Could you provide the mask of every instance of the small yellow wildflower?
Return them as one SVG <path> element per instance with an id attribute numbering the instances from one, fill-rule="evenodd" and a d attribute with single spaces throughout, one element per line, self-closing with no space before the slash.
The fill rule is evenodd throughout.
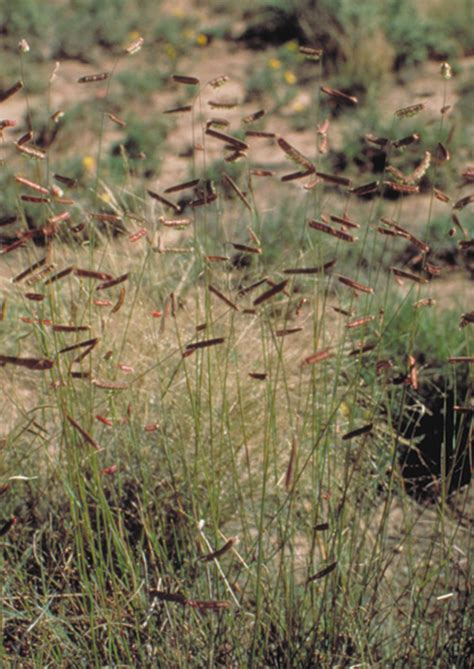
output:
<path id="1" fill-rule="evenodd" d="M 300 112 L 304 111 L 305 107 L 305 106 L 301 100 L 296 100 L 292 105 L 292 110 L 296 112 Z"/>
<path id="2" fill-rule="evenodd" d="M 295 41 L 293 40 L 286 43 L 285 46 L 286 49 L 291 52 L 297 52 L 299 48 L 298 43 Z"/>
<path id="3" fill-rule="evenodd" d="M 177 52 L 175 48 L 172 44 L 168 43 L 165 46 L 165 50 L 166 54 L 170 60 L 175 60 L 177 56 Z"/>
<path id="4" fill-rule="evenodd" d="M 92 172 L 95 171 L 96 163 L 95 159 L 93 156 L 87 155 L 82 159 L 82 164 L 84 169 L 88 172 Z"/>
<path id="5" fill-rule="evenodd" d="M 282 65 L 281 61 L 277 58 L 271 58 L 270 60 L 269 58 L 268 64 L 271 69 L 280 69 Z"/>
<path id="6" fill-rule="evenodd" d="M 286 82 L 290 85 L 294 85 L 297 81 L 297 78 L 294 73 L 288 70 L 287 69 L 284 73 L 284 78 Z"/>
<path id="7" fill-rule="evenodd" d="M 128 41 L 132 42 L 140 38 L 141 36 L 141 35 L 138 31 L 134 30 L 128 33 Z"/>
<path id="8" fill-rule="evenodd" d="M 208 39 L 207 35 L 201 33 L 197 36 L 196 40 L 197 44 L 202 47 L 207 45 L 209 40 Z"/>

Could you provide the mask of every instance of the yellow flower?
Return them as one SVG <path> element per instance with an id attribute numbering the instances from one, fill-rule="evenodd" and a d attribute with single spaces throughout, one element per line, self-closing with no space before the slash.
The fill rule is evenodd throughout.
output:
<path id="1" fill-rule="evenodd" d="M 199 46 L 206 46 L 208 43 L 208 37 L 204 34 L 201 33 L 197 36 L 196 41 Z"/>
<path id="2" fill-rule="evenodd" d="M 128 33 L 128 41 L 134 41 L 140 38 L 141 36 L 141 34 L 137 31 L 135 30 Z"/>
<path id="3" fill-rule="evenodd" d="M 281 61 L 277 58 L 270 58 L 268 62 L 269 67 L 276 70 L 277 69 L 281 68 L 282 64 Z"/>
<path id="4" fill-rule="evenodd" d="M 288 51 L 294 52 L 298 51 L 299 47 L 297 42 L 293 40 L 286 43 L 285 46 Z"/>
<path id="5" fill-rule="evenodd" d="M 293 111 L 298 112 L 302 112 L 305 108 L 305 107 L 301 100 L 296 100 L 292 105 L 292 107 Z"/>
<path id="6" fill-rule="evenodd" d="M 94 171 L 96 166 L 96 162 L 94 157 L 89 155 L 86 155 L 82 160 L 82 164 L 84 169 L 88 172 L 92 172 Z"/>
<path id="7" fill-rule="evenodd" d="M 165 46 L 165 50 L 166 54 L 170 60 L 175 60 L 177 56 L 177 52 L 175 48 L 172 44 L 168 43 Z"/>
<path id="8" fill-rule="evenodd" d="M 294 73 L 288 70 L 287 69 L 284 73 L 284 78 L 286 82 L 290 85 L 294 85 L 297 81 L 297 79 Z"/>

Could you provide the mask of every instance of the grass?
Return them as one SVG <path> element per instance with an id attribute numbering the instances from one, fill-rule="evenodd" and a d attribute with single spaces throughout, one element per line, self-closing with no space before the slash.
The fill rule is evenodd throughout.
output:
<path id="1" fill-rule="evenodd" d="M 80 106 L 65 133 L 98 138 L 66 156 L 51 143 L 44 161 L 20 153 L 13 143 L 26 129 L 4 131 L 4 178 L 9 194 L 0 213 L 2 242 L 0 346 L 1 496 L 2 666 L 40 667 L 123 666 L 374 667 L 467 666 L 470 650 L 468 517 L 473 508 L 468 489 L 472 409 L 472 314 L 469 310 L 467 265 L 472 261 L 471 203 L 452 209 L 469 192 L 447 178 L 448 204 L 436 198 L 434 188 L 445 173 L 465 169 L 465 156 L 429 166 L 423 192 L 387 197 L 389 172 L 363 174 L 333 167 L 331 154 L 318 153 L 316 132 L 311 144 L 291 140 L 296 165 L 274 138 L 249 138 L 232 110 L 216 112 L 231 119 L 227 140 L 206 133 L 207 99 L 222 95 L 210 85 L 190 85 L 192 111 L 175 117 L 193 150 L 177 183 L 200 178 L 196 186 L 167 194 L 168 173 L 150 179 L 135 166 L 133 151 L 168 151 L 161 117 L 140 118 L 132 113 L 119 141 L 111 138 L 105 117 L 124 83 L 121 59 L 109 80 L 88 85 L 93 115 Z M 438 110 L 424 145 L 403 152 L 404 164 L 393 162 L 389 143 L 386 159 L 407 173 L 445 137 L 445 120 Z M 360 183 L 379 181 L 367 200 L 327 177 L 309 189 L 315 171 Z M 318 92 L 326 82 L 319 71 L 313 107 L 318 125 L 331 115 L 331 100 Z M 379 232 L 382 216 L 409 230 L 395 237 Z M 48 202 L 24 201 L 41 193 L 14 178 L 18 176 L 48 188 Z M 407 133 L 408 122 L 395 116 L 387 132 L 391 141 Z M 278 178 L 309 163 L 314 171 L 302 180 L 283 182 Z M 250 144 L 236 164 L 229 162 L 233 137 Z M 449 236 L 453 210 L 465 230 Z M 75 188 L 52 177 L 57 173 L 78 179 Z M 108 168 L 114 140 L 124 147 Z M 333 233 L 308 226 L 310 220 L 323 221 Z M 256 176 L 271 161 L 276 176 Z M 420 240 L 434 246 L 437 256 L 420 250 Z M 452 82 L 436 82 L 449 100 Z M 448 242 L 455 261 L 437 252 Z M 440 279 L 432 275 L 428 262 L 442 266 Z M 422 127 L 432 119 L 425 109 L 417 119 Z M 177 99 L 189 85 L 173 83 Z M 327 219 L 349 215 L 349 225 Z M 182 220 L 182 232 L 167 222 Z M 181 202 L 182 212 L 165 201 Z M 272 116 L 261 127 L 272 129 Z M 136 86 L 151 85 L 145 76 Z"/>

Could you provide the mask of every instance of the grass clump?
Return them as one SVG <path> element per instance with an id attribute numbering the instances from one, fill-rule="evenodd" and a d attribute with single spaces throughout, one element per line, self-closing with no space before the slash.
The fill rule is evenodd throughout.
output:
<path id="1" fill-rule="evenodd" d="M 348 161 L 336 169 L 322 139 L 332 142 L 331 104 L 356 104 L 320 78 L 316 85 L 314 133 L 311 140 L 285 136 L 279 117 L 260 115 L 258 127 L 246 118 L 253 109 L 229 103 L 224 92 L 233 79 L 220 76 L 204 83 L 189 74 L 174 74 L 163 110 L 177 122 L 173 137 L 155 108 L 150 115 L 127 115 L 123 99 L 115 94 L 117 62 L 108 78 L 84 81 L 96 91 L 87 101 L 96 113 L 80 111 L 62 137 L 79 135 L 75 151 L 59 151 L 60 134 L 38 145 L 10 124 L 5 130 L 5 171 L 13 194 L 1 214 L 0 380 L 6 396 L 0 408 L 0 456 L 2 607 L 1 662 L 32 666 L 174 666 L 325 667 L 361 665 L 442 667 L 465 660 L 469 652 L 469 479 L 473 316 L 468 305 L 465 263 L 473 246 L 467 216 L 471 193 L 449 182 L 441 200 L 432 164 L 416 174 L 425 146 L 415 146 L 401 154 L 407 163 L 392 163 L 394 129 L 383 146 L 393 170 Z M 445 239 L 445 220 L 456 228 L 449 238 L 460 261 L 448 271 L 438 253 Z M 443 116 L 438 110 L 432 142 L 445 142 Z M 127 126 L 109 132 L 110 113 L 124 115 Z M 165 164 L 161 175 L 153 163 L 140 168 L 143 153 Z M 392 122 L 403 124 L 414 107 L 400 107 Z M 39 115 L 27 113 L 35 140 Z M 168 105 L 171 90 L 180 102 Z"/>

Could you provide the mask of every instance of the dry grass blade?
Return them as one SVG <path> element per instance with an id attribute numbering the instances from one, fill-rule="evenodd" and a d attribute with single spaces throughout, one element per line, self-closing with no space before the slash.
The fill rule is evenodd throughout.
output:
<path id="1" fill-rule="evenodd" d="M 356 229 L 360 228 L 360 224 L 359 224 L 345 216 L 330 215 L 330 221 L 338 223 L 346 227 Z"/>
<path id="2" fill-rule="evenodd" d="M 233 109 L 238 106 L 238 102 L 235 100 L 209 100 L 207 104 L 213 109 L 227 109 L 225 110 Z"/>
<path id="3" fill-rule="evenodd" d="M 394 191 L 408 194 L 415 193 L 419 193 L 419 186 L 415 185 L 411 185 L 405 184 L 384 180 L 383 185 Z"/>
<path id="4" fill-rule="evenodd" d="M 53 331 L 58 332 L 81 332 L 90 331 L 90 326 L 84 325 L 85 326 L 77 325 L 69 325 L 57 324 L 53 324 Z"/>
<path id="5" fill-rule="evenodd" d="M 34 263 L 21 272 L 12 279 L 13 283 L 17 283 L 20 282 L 31 274 L 36 270 L 45 265 L 48 260 L 47 255 L 45 257 Z"/>
<path id="6" fill-rule="evenodd" d="M 348 277 L 342 275 L 338 275 L 338 281 L 351 288 L 358 291 L 368 294 L 374 294 L 374 289 L 364 284 L 358 282 Z"/>
<path id="7" fill-rule="evenodd" d="M 216 337 L 218 338 L 213 338 L 199 341 L 191 343 L 186 346 L 186 350 L 191 352 L 196 350 L 213 346 L 218 345 L 224 343 L 225 338 L 221 337 Z"/>
<path id="8" fill-rule="evenodd" d="M 26 155 L 40 160 L 44 160 L 46 156 L 46 152 L 43 151 L 35 147 L 28 146 L 26 145 L 22 145 L 16 144 L 16 149 L 20 152 Z"/>
<path id="9" fill-rule="evenodd" d="M 22 358 L 14 356 L 0 355 L 0 366 L 3 366 L 7 364 L 11 364 L 16 366 L 20 366 L 31 370 L 38 371 L 42 371 L 47 370 L 52 368 L 54 364 L 54 361 L 48 359 L 42 358 Z"/>
<path id="10" fill-rule="evenodd" d="M 328 183 L 349 187 L 351 183 L 351 180 L 347 178 L 316 171 L 316 174 L 319 178 Z"/>
<path id="11" fill-rule="evenodd" d="M 357 238 L 347 233 L 340 230 L 334 228 L 324 223 L 311 219 L 307 225 L 312 228 L 330 235 L 344 241 L 352 243 L 356 242 Z"/>
<path id="12" fill-rule="evenodd" d="M 262 254 L 262 249 L 238 243 L 235 243 L 231 242 L 231 244 L 236 250 L 248 253 L 257 254 Z"/>
<path id="13" fill-rule="evenodd" d="M 212 560 L 220 558 L 230 550 L 231 550 L 233 546 L 237 544 L 239 540 L 237 536 L 235 536 L 228 539 L 228 540 L 221 548 L 217 550 L 200 557 L 200 560 L 204 562 L 211 562 Z"/>
<path id="14" fill-rule="evenodd" d="M 133 55 L 140 51 L 144 43 L 144 38 L 140 36 L 131 43 L 125 48 L 124 52 L 129 55 Z"/>
<path id="15" fill-rule="evenodd" d="M 9 88 L 2 91 L 0 91 L 0 103 L 4 102 L 6 100 L 11 97 L 23 88 L 23 81 L 19 80 Z"/>
<path id="16" fill-rule="evenodd" d="M 127 125 L 126 121 L 122 119 L 116 115 L 108 111 L 107 116 L 112 122 L 120 127 L 125 128 Z"/>
<path id="17" fill-rule="evenodd" d="M 95 347 L 100 339 L 98 338 L 90 338 L 92 339 L 85 340 L 81 342 L 65 347 L 59 350 L 60 355 L 61 354 L 75 350 L 79 348 L 89 347 Z"/>
<path id="18" fill-rule="evenodd" d="M 278 337 L 283 337 L 301 332 L 304 329 L 301 327 L 295 327 L 291 328 L 279 329 L 275 331 L 275 336 Z"/>
<path id="19" fill-rule="evenodd" d="M 301 364 L 304 366 L 312 365 L 324 361 L 334 356 L 328 349 L 324 349 L 314 353 L 311 355 L 306 357 Z"/>
<path id="20" fill-rule="evenodd" d="M 192 105 L 183 105 L 177 107 L 171 108 L 163 111 L 164 114 L 169 114 L 182 113 L 191 112 L 192 110 Z"/>
<path id="21" fill-rule="evenodd" d="M 183 227 L 187 226 L 191 224 L 191 219 L 165 219 L 162 217 L 160 217 L 159 221 L 161 225 L 165 226 L 166 227 Z"/>
<path id="22" fill-rule="evenodd" d="M 123 282 L 127 280 L 130 274 L 126 273 L 116 278 L 108 280 L 100 284 L 96 287 L 96 290 L 102 290 L 110 288 Z"/>
<path id="23" fill-rule="evenodd" d="M 263 117 L 266 113 L 265 110 L 261 109 L 246 116 L 242 119 L 243 124 L 248 124 L 254 122 L 259 119 Z"/>
<path id="24" fill-rule="evenodd" d="M 0 217 L 0 227 L 2 227 L 13 224 L 14 223 L 18 220 L 18 216 L 15 214 L 7 214 L 7 215 Z"/>
<path id="25" fill-rule="evenodd" d="M 205 256 L 205 259 L 210 262 L 225 262 L 230 260 L 230 256 L 212 255 L 209 255 Z"/>
<path id="26" fill-rule="evenodd" d="M 133 243 L 141 239 L 146 236 L 148 232 L 147 228 L 143 227 L 139 228 L 136 232 L 129 235 L 128 240 L 132 243 Z"/>
<path id="27" fill-rule="evenodd" d="M 402 108 L 395 111 L 395 115 L 399 118 L 406 118 L 414 116 L 421 112 L 426 106 L 422 103 L 418 103 Z"/>
<path id="28" fill-rule="evenodd" d="M 22 246 L 26 244 L 26 238 L 20 238 L 8 245 L 8 246 L 4 247 L 0 253 L 0 255 L 4 255 L 9 253 Z"/>
<path id="29" fill-rule="evenodd" d="M 400 269 L 395 267 L 391 267 L 391 271 L 392 271 L 394 275 L 402 279 L 407 279 L 421 284 L 426 283 L 426 279 L 425 279 L 408 271 Z"/>
<path id="30" fill-rule="evenodd" d="M 438 200 L 442 202 L 447 203 L 450 201 L 450 197 L 445 193 L 439 189 L 435 188 L 433 190 L 435 196 Z"/>
<path id="31" fill-rule="evenodd" d="M 248 144 L 238 139 L 231 135 L 215 130 L 211 128 L 207 128 L 205 132 L 206 135 L 213 137 L 229 145 L 234 149 L 238 151 L 244 151 L 248 149 Z"/>
<path id="32" fill-rule="evenodd" d="M 234 310 L 238 311 L 238 309 L 237 305 L 233 303 L 233 302 L 217 289 L 213 286 L 209 284 L 209 291 L 215 295 L 228 306 Z"/>
<path id="33" fill-rule="evenodd" d="M 392 146 L 396 148 L 402 148 L 411 145 L 411 144 L 419 142 L 421 138 L 417 132 L 392 142 Z"/>
<path id="34" fill-rule="evenodd" d="M 76 276 L 83 278 L 89 278 L 104 281 L 112 280 L 113 276 L 107 273 L 98 271 L 85 269 L 81 268 L 75 268 L 74 272 Z"/>
<path id="35" fill-rule="evenodd" d="M 297 440 L 293 437 L 289 460 L 285 476 L 285 489 L 288 491 L 291 485 L 293 478 L 294 467 L 296 459 L 297 451 Z"/>
<path id="36" fill-rule="evenodd" d="M 37 293 L 28 292 L 24 294 L 24 297 L 32 301 L 43 301 L 45 298 L 45 296 L 41 294 Z"/>
<path id="37" fill-rule="evenodd" d="M 186 598 L 182 594 L 178 593 L 173 593 L 164 591 L 152 590 L 150 593 L 160 601 L 174 602 L 180 604 L 184 606 L 187 602 Z"/>
<path id="38" fill-rule="evenodd" d="M 379 188 L 379 181 L 373 181 L 354 188 L 352 188 L 350 192 L 358 196 L 364 196 L 374 192 Z"/>
<path id="39" fill-rule="evenodd" d="M 246 131 L 245 133 L 246 139 L 247 137 L 260 138 L 275 138 L 276 136 L 277 135 L 273 132 L 261 131 Z"/>
<path id="40" fill-rule="evenodd" d="M 343 435 L 342 439 L 345 440 L 349 440 L 358 436 L 360 436 L 368 433 L 372 431 L 373 425 L 372 423 L 371 423 L 355 429 Z"/>
<path id="41" fill-rule="evenodd" d="M 330 97 L 334 98 L 339 101 L 348 103 L 353 104 L 358 104 L 358 100 L 357 97 L 346 94 L 336 89 L 332 88 L 328 86 L 321 86 L 320 89 L 321 91 Z"/>
<path id="42" fill-rule="evenodd" d="M 163 191 L 166 193 L 171 193 L 180 191 L 192 188 L 196 186 L 200 183 L 200 179 L 192 179 L 192 180 L 177 184 L 167 188 Z"/>
<path id="43" fill-rule="evenodd" d="M 323 54 L 323 50 L 315 48 L 303 46 L 299 46 L 299 52 L 308 60 L 319 62 Z"/>
<path id="44" fill-rule="evenodd" d="M 201 81 L 196 77 L 193 76 L 179 75 L 176 74 L 171 77 L 174 82 L 183 84 L 188 85 L 198 85 Z"/>
<path id="45" fill-rule="evenodd" d="M 237 195 L 249 211 L 252 211 L 252 207 L 245 194 L 241 190 L 230 176 L 223 172 L 223 179 L 232 189 Z"/>
<path id="46" fill-rule="evenodd" d="M 429 245 L 415 237 L 412 233 L 395 222 L 385 218 L 380 218 L 381 222 L 395 230 L 398 235 L 402 236 L 411 242 L 416 246 L 424 253 L 429 253 L 430 249 Z"/>
<path id="47" fill-rule="evenodd" d="M 469 204 L 474 202 L 474 194 L 470 194 L 470 195 L 463 197 L 456 202 L 453 207 L 453 209 L 458 210 L 462 209 L 468 205 Z"/>
<path id="48" fill-rule="evenodd" d="M 253 301 L 253 305 L 257 306 L 270 299 L 281 292 L 285 290 L 286 285 L 288 284 L 288 280 L 285 280 L 279 283 L 278 283 L 263 293 Z"/>
<path id="49" fill-rule="evenodd" d="M 33 132 L 30 130 L 25 133 L 17 140 L 16 145 L 20 146 L 31 141 L 33 138 Z"/>
<path id="50" fill-rule="evenodd" d="M 101 73 L 97 73 L 97 74 L 81 76 L 77 81 L 77 83 L 89 83 L 100 82 L 106 80 L 110 76 L 110 72 L 103 72 Z"/>
<path id="51" fill-rule="evenodd" d="M 351 350 L 348 355 L 350 356 L 354 356 L 362 354 L 373 351 L 376 347 L 376 344 L 372 343 L 367 343 L 369 344 L 362 344 L 359 346 Z"/>
<path id="52" fill-rule="evenodd" d="M 473 364 L 474 362 L 474 356 L 452 356 L 448 358 L 448 362 L 451 364 L 463 364 L 461 363 Z"/>
<path id="53" fill-rule="evenodd" d="M 368 315 L 370 316 L 361 317 L 347 323 L 346 326 L 347 329 L 354 329 L 365 325 L 373 321 L 374 320 L 374 316 Z"/>
<path id="54" fill-rule="evenodd" d="M 307 579 L 307 583 L 313 582 L 317 580 L 321 579 L 329 574 L 336 569 L 337 563 L 337 561 L 335 561 L 312 576 L 311 576 Z"/>
<path id="55" fill-rule="evenodd" d="M 282 182 L 287 182 L 296 180 L 304 178 L 311 175 L 312 174 L 314 174 L 314 168 L 310 170 L 294 172 L 282 176 L 281 179 Z"/>
<path id="56" fill-rule="evenodd" d="M 304 268 L 288 268 L 283 270 L 283 273 L 291 275 L 317 274 L 328 271 L 330 269 L 336 264 L 336 259 L 332 260 L 327 262 L 322 265 L 323 266 Z"/>
<path id="57" fill-rule="evenodd" d="M 118 297 L 117 301 L 111 310 L 110 314 L 117 313 L 119 310 L 123 305 L 125 301 L 126 291 L 124 287 L 122 287 L 119 293 L 119 297 Z"/>
<path id="58" fill-rule="evenodd" d="M 49 285 L 58 281 L 68 276 L 72 273 L 73 273 L 75 268 L 72 266 L 70 266 L 61 271 L 45 280 L 44 285 L 45 286 Z"/>
<path id="59" fill-rule="evenodd" d="M 22 201 L 31 203 L 42 204 L 47 204 L 50 202 L 50 198 L 48 197 L 35 196 L 25 195 L 21 195 L 20 198 Z"/>
<path id="60" fill-rule="evenodd" d="M 231 604 L 228 600 L 199 600 L 187 599 L 185 602 L 186 605 L 196 609 L 202 610 L 213 611 L 218 611 L 224 609 L 230 608 Z"/>
<path id="61" fill-rule="evenodd" d="M 53 178 L 61 184 L 71 188 L 75 188 L 78 184 L 78 180 L 73 178 L 62 175 L 55 173 L 54 175 L 53 173 Z"/>
<path id="62" fill-rule="evenodd" d="M 296 163 L 303 166 L 308 173 L 313 173 L 315 170 L 313 163 L 305 156 L 282 137 L 278 137 L 277 142 L 280 147 L 289 158 Z"/>
<path id="63" fill-rule="evenodd" d="M 24 177 L 17 175 L 15 177 L 15 181 L 36 191 L 45 195 L 49 195 L 49 190 L 45 187 Z"/>
<path id="64" fill-rule="evenodd" d="M 181 207 L 166 198 L 155 192 L 151 190 L 147 190 L 149 196 L 172 209 L 177 213 L 181 213 Z"/>
<path id="65" fill-rule="evenodd" d="M 77 421 L 67 414 L 64 415 L 68 421 L 72 426 L 83 438 L 86 442 L 96 450 L 99 450 L 99 446 L 97 443 L 89 434 L 85 429 L 81 427 Z"/>

